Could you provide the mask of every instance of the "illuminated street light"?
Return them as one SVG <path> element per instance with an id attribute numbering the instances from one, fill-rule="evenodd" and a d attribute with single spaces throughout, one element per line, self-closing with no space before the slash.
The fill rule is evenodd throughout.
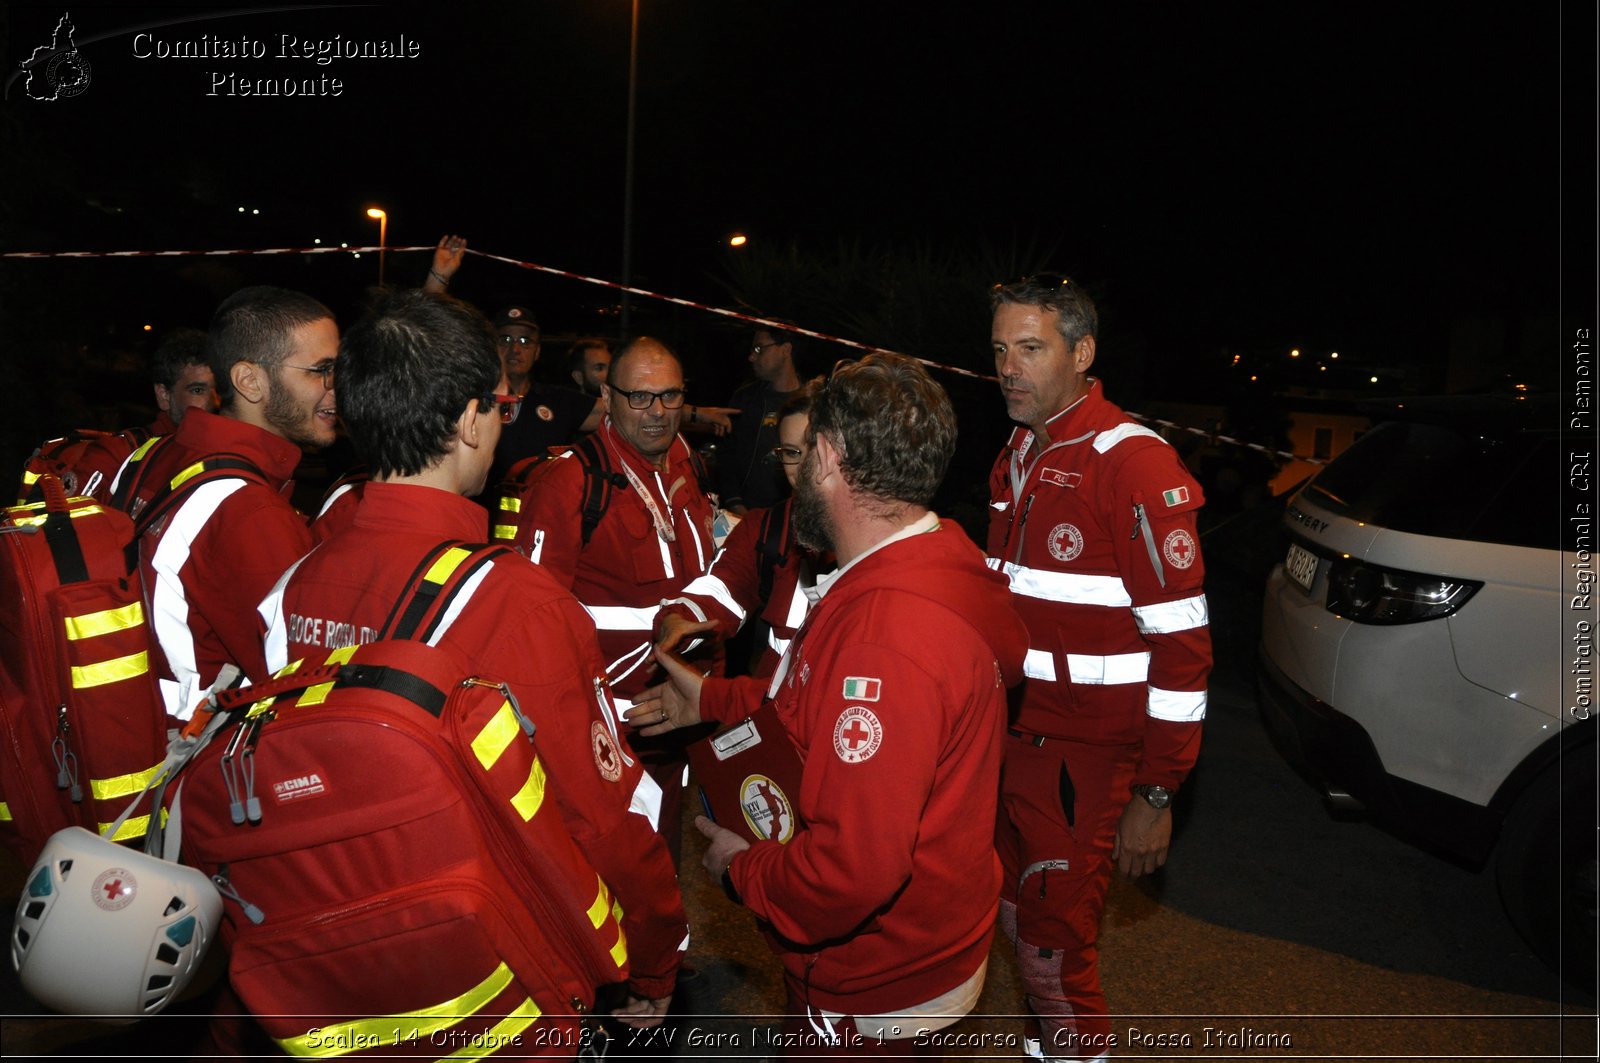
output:
<path id="1" fill-rule="evenodd" d="M 1290 358 L 1296 358 L 1300 357 L 1301 351 L 1297 348 L 1290 350 Z"/>
<path id="2" fill-rule="evenodd" d="M 380 256 L 379 283 L 380 287 L 384 284 L 385 278 L 386 252 L 386 234 L 387 216 L 385 211 L 379 208 L 373 207 L 367 209 L 366 213 L 368 217 L 379 221 L 380 229 Z"/>
<path id="3" fill-rule="evenodd" d="M 729 246 L 737 248 L 745 246 L 748 241 L 747 237 L 741 233 L 735 233 L 729 239 Z"/>

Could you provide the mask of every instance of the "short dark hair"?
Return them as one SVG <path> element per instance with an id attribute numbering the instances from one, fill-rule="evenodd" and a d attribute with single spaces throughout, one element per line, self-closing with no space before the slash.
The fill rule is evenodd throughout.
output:
<path id="1" fill-rule="evenodd" d="M 586 352 L 593 349 L 603 349 L 610 353 L 610 348 L 608 343 L 605 339 L 597 337 L 584 337 L 575 341 L 569 350 L 567 366 L 569 372 L 583 369 Z"/>
<path id="2" fill-rule="evenodd" d="M 947 394 L 916 360 L 901 355 L 875 354 L 853 362 L 841 362 L 813 400 L 808 440 L 825 434 L 840 452 L 841 471 L 850 488 L 887 500 L 925 506 L 932 502 L 955 451 L 958 425 Z"/>
<path id="3" fill-rule="evenodd" d="M 414 289 L 384 294 L 342 338 L 335 369 L 339 410 L 355 446 L 374 477 L 417 475 L 446 456 L 456 422 L 472 400 L 495 391 L 502 373 L 491 324 L 476 308 L 449 295 Z"/>
<path id="4" fill-rule="evenodd" d="M 796 415 L 809 415 L 813 407 L 816 396 L 825 383 L 825 378 L 819 376 L 805 382 L 787 397 L 779 408 L 777 417 L 780 422 L 788 417 Z"/>
<path id="5" fill-rule="evenodd" d="M 206 333 L 198 328 L 180 327 L 169 331 L 160 340 L 151 358 L 150 367 L 150 381 L 170 392 L 176 389 L 179 377 L 185 368 L 195 365 L 209 365 L 205 347 Z"/>
<path id="6" fill-rule="evenodd" d="M 234 397 L 230 371 L 237 362 L 248 361 L 275 368 L 283 363 L 290 350 L 290 333 L 299 326 L 334 317 L 331 310 L 307 294 L 270 286 L 253 286 L 238 290 L 218 307 L 206 336 L 205 351 L 212 370 L 221 407 L 227 408 Z"/>
<path id="7" fill-rule="evenodd" d="M 990 300 L 991 313 L 1001 305 L 1013 303 L 1030 305 L 1059 313 L 1057 328 L 1071 349 L 1084 335 L 1098 339 L 1098 316 L 1094 302 L 1083 288 L 1064 275 L 1049 273 L 1039 273 L 1005 284 L 998 284 L 991 289 Z"/>

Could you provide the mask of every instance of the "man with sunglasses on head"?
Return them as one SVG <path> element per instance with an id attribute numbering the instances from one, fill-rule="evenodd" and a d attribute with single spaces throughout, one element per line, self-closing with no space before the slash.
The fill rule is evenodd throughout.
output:
<path id="1" fill-rule="evenodd" d="M 1005 870 L 1000 922 L 1014 943 L 1032 1016 L 1027 1035 L 1029 1055 L 1054 1060 L 1101 1058 L 1114 1046 L 1098 971 L 1097 938 L 1112 870 L 1134 879 L 1164 865 L 1172 832 L 1172 804 L 1198 753 L 1212 658 L 1196 517 L 1202 494 L 1171 445 L 1106 400 L 1100 380 L 1087 374 L 1096 357 L 1097 313 L 1090 297 L 1065 276 L 1041 274 L 992 289 L 992 345 L 1006 411 L 1019 424 L 993 467 L 988 551 L 991 566 L 1005 573 L 1030 636 L 1023 695 L 1008 729 L 997 845 Z"/>
<path id="2" fill-rule="evenodd" d="M 425 557 L 442 543 L 482 541 L 483 512 L 467 498 L 482 489 L 499 438 L 522 400 L 509 392 L 485 318 L 469 305 L 445 295 L 411 290 L 387 296 L 346 335 L 337 358 L 349 433 L 372 473 L 347 524 L 289 570 L 259 605 L 272 667 L 305 657 L 318 661 L 365 631 L 378 632 Z M 564 823 L 622 904 L 631 969 L 630 998 L 617 1014 L 632 1025 L 655 1026 L 666 1013 L 687 931 L 672 865 L 652 822 L 661 791 L 622 750 L 617 718 L 597 681 L 604 670 L 593 628 L 579 603 L 551 573 L 508 551 L 488 562 L 457 594 L 449 619 L 428 641 L 457 654 L 466 665 L 506 682 L 535 723 L 540 752 Z"/>
<path id="3" fill-rule="evenodd" d="M 340 336 L 331 311 L 307 294 L 261 285 L 240 290 L 220 304 L 204 341 L 221 408 L 188 410 L 175 434 L 141 448 L 124 464 L 112 486 L 112 501 L 138 519 L 142 511 L 210 463 L 221 460 L 233 475 L 200 482 L 149 527 L 138 543 L 148 616 L 160 650 L 160 687 L 170 718 L 186 721 L 225 664 L 233 664 L 254 680 L 266 678 L 264 654 L 254 612 L 257 601 L 312 543 L 305 521 L 287 499 L 303 451 L 316 451 L 334 442 L 336 426 L 333 368 Z"/>
<path id="4" fill-rule="evenodd" d="M 684 373 L 676 354 L 656 339 L 640 336 L 616 353 L 602 394 L 607 416 L 590 441 L 563 454 L 539 469 L 515 501 L 519 520 L 514 545 L 571 590 L 594 618 L 613 689 L 623 707 L 648 684 L 652 638 L 658 607 L 707 570 L 714 554 L 713 505 L 702 484 L 703 471 L 695 454 L 679 434 L 686 404 Z M 679 740 L 667 739 L 635 744 L 666 792 L 662 829 L 676 858 L 679 824 L 675 817 L 684 762 Z"/>

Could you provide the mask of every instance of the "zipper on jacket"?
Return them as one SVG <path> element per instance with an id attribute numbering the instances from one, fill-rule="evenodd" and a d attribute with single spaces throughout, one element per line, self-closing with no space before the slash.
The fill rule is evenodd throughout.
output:
<path id="1" fill-rule="evenodd" d="M 1017 535 L 1015 548 L 1012 553 L 1012 562 L 1020 563 L 1025 534 L 1026 524 L 1031 507 L 1036 496 L 1030 492 L 1027 498 L 1017 523 Z"/>
<path id="2" fill-rule="evenodd" d="M 66 703 L 61 703 L 57 710 L 57 736 L 52 742 L 52 753 L 57 769 L 57 789 L 68 790 L 71 801 L 76 804 L 81 803 L 83 799 L 82 787 L 78 775 L 78 758 L 70 747 L 71 731 Z"/>
<path id="3" fill-rule="evenodd" d="M 1129 540 L 1138 539 L 1142 533 L 1153 569 L 1161 587 L 1165 587 L 1164 569 L 1160 560 L 1160 555 L 1154 542 L 1153 535 L 1142 501 L 1135 501 L 1133 509 L 1134 513 L 1134 528 Z"/>

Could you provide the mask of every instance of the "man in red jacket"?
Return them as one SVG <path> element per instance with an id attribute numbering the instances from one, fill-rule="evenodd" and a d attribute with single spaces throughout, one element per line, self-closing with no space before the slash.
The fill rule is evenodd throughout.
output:
<path id="1" fill-rule="evenodd" d="M 330 310 L 308 295 L 262 285 L 239 290 L 219 307 L 207 333 L 206 348 L 221 404 L 219 414 L 195 407 L 184 415 L 176 433 L 135 452 L 119 473 L 111 495 L 136 518 L 175 481 L 208 460 L 223 457 L 236 464 L 237 475 L 202 483 L 148 529 L 139 544 L 148 615 L 163 659 L 160 684 L 169 717 L 186 721 L 225 664 L 233 664 L 253 680 L 267 677 L 254 607 L 288 567 L 311 546 L 306 522 L 287 499 L 303 449 L 323 448 L 334 441 L 336 420 L 332 373 L 340 335 Z"/>
<path id="2" fill-rule="evenodd" d="M 482 510 L 468 498 L 483 488 L 503 424 L 517 417 L 522 397 L 510 395 L 486 321 L 473 308 L 448 296 L 412 290 L 387 297 L 347 335 L 338 360 L 343 413 L 352 438 L 372 473 L 348 523 L 290 569 L 260 605 L 272 667 L 374 638 L 429 551 L 446 541 L 479 542 L 483 536 Z M 456 653 L 467 666 L 506 681 L 536 726 L 539 748 L 563 822 L 622 904 L 630 964 L 630 999 L 619 1016 L 637 1025 L 656 1025 L 668 1008 L 687 931 L 674 872 L 652 821 L 659 807 L 659 789 L 623 748 L 592 626 L 579 603 L 548 572 L 507 551 L 469 578 L 429 642 Z"/>
<path id="3" fill-rule="evenodd" d="M 1203 496 L 1171 446 L 1106 400 L 1099 380 L 1086 375 L 1096 354 L 1096 311 L 1087 293 L 1067 279 L 1050 273 L 997 287 L 992 291 L 994 357 L 1008 413 L 1019 426 L 997 460 L 991 479 L 990 565 L 1008 575 L 1017 610 L 1028 625 L 1027 683 L 1006 740 L 1004 790 L 996 843 L 1007 871 L 1000 920 L 1016 946 L 1022 980 L 1033 1014 L 1028 1033 L 1030 1054 L 1056 1060 L 1102 1057 L 1113 1043 L 1098 973 L 1097 937 L 1112 868 L 1133 878 L 1164 865 L 1171 834 L 1172 800 L 1196 759 L 1212 657 L 1195 516 Z"/>
<path id="4" fill-rule="evenodd" d="M 841 567 L 816 581 L 813 606 L 766 689 L 776 715 L 804 761 L 796 809 L 803 825 L 788 842 L 754 843 L 702 817 L 696 823 L 710 841 L 703 864 L 764 921 L 785 968 L 789 1016 L 782 1045 L 785 1056 L 942 1055 L 935 1033 L 970 1011 L 982 990 L 1001 882 L 992 836 L 1008 684 L 1019 682 L 1027 635 L 1001 580 L 962 531 L 927 508 L 954 451 L 956 425 L 947 395 L 912 359 L 874 355 L 838 370 L 814 400 L 807 453 L 796 481 L 793 516 L 796 535 L 808 548 L 834 551 Z M 630 721 L 650 732 L 693 723 L 731 681 L 705 680 L 662 652 L 673 681 L 634 707 Z M 755 707 L 747 702 L 721 711 L 726 723 Z"/>

